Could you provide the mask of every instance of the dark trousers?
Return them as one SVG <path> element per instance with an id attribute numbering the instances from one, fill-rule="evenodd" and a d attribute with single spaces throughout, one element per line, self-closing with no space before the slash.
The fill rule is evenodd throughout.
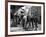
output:
<path id="1" fill-rule="evenodd" d="M 33 22 L 35 21 L 32 21 L 32 26 L 34 29 L 34 25 Z"/>
<path id="2" fill-rule="evenodd" d="M 23 29 L 25 25 L 25 20 L 23 18 L 22 23 Z"/>
<path id="3" fill-rule="evenodd" d="M 35 25 L 36 31 L 37 29 L 38 25 L 37 27 L 38 19 L 36 17 L 35 19 L 34 23 L 35 21 Z"/>
<path id="4" fill-rule="evenodd" d="M 32 27 L 34 28 L 34 18 L 31 18 Z"/>
<path id="5" fill-rule="evenodd" d="M 37 22 L 35 22 L 35 26 L 37 29 Z"/>

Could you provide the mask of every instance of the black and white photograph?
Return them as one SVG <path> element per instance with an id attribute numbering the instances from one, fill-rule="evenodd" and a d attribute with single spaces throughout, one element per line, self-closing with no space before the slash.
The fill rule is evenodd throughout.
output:
<path id="1" fill-rule="evenodd" d="M 35 4 L 29 3 L 31 4 L 27 3 L 10 3 L 9 1 L 8 6 L 8 33 L 9 35 L 14 34 L 20 34 L 33 33 L 42 33 L 43 31 L 43 5 L 41 4 Z"/>
<path id="2" fill-rule="evenodd" d="M 11 32 L 14 31 L 12 32 L 17 31 L 31 31 L 35 30 L 33 31 L 41 30 L 41 7 L 39 6 L 26 6 L 22 5 L 24 6 L 14 5 L 9 6 L 12 8 L 10 8 L 11 10 L 10 14 L 11 18 L 10 16 L 10 21 L 11 27 L 10 25 L 11 29 Z M 14 27 L 13 29 L 12 31 L 12 27 Z M 15 28 L 15 29 L 14 30 L 14 28 Z"/>

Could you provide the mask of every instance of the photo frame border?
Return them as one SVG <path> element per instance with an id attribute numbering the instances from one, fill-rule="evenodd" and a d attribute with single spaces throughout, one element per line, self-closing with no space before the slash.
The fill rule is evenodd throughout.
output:
<path id="1" fill-rule="evenodd" d="M 45 34 L 45 3 L 43 2 L 33 2 L 21 1 L 11 1 L 5 0 L 5 37 L 12 36 L 19 36 L 30 35 L 40 35 Z M 27 3 L 38 4 L 43 4 L 43 33 L 39 33 L 29 34 L 22 34 L 12 35 L 8 35 L 8 2 L 12 2 L 23 3 Z"/>

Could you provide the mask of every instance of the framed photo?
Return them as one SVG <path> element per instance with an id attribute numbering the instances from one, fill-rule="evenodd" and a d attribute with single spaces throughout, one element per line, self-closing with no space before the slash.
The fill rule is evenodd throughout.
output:
<path id="1" fill-rule="evenodd" d="M 6 35 L 12 36 L 25 35 L 31 35 L 44 34 L 45 32 L 45 4 L 42 2 L 24 2 L 20 1 L 22 2 L 18 1 L 9 1 L 7 7 L 8 7 L 6 13 L 7 11 L 6 16 L 6 25 L 7 23 L 6 28 L 6 32 L 7 34 Z"/>

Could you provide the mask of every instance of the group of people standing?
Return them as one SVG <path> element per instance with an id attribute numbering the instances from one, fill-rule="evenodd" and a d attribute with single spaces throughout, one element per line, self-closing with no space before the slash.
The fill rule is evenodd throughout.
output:
<path id="1" fill-rule="evenodd" d="M 31 14 L 31 17 L 28 13 L 28 15 L 24 15 L 24 9 L 23 11 L 19 11 L 22 13 L 18 15 L 18 13 L 15 13 L 14 18 L 14 22 L 16 26 L 19 25 L 21 25 L 23 28 L 24 29 L 27 31 L 28 31 L 29 27 L 33 26 L 32 27 L 32 31 L 35 27 L 35 30 L 37 30 L 38 25 L 37 27 L 38 23 L 38 18 L 35 16 L 34 18 Z"/>

